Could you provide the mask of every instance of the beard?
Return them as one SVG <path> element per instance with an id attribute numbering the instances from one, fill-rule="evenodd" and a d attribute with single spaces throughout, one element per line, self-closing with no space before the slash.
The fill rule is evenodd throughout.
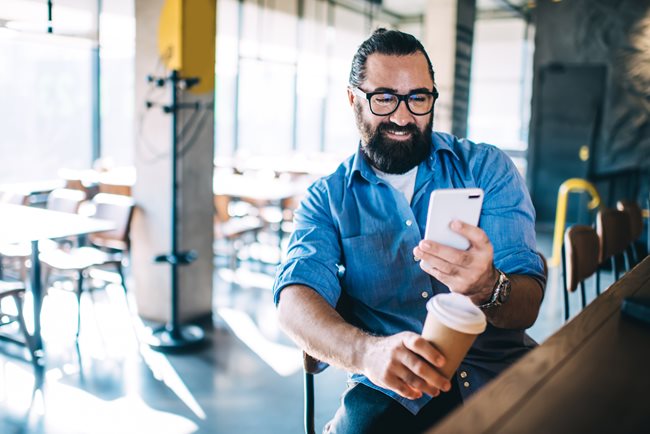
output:
<path id="1" fill-rule="evenodd" d="M 370 164 L 382 172 L 390 174 L 402 174 L 407 172 L 429 157 L 432 145 L 433 112 L 429 115 L 430 119 L 422 131 L 414 124 L 408 124 L 404 126 L 400 126 L 392 122 L 385 122 L 374 128 L 364 121 L 361 106 L 355 106 L 355 112 L 356 122 L 362 138 L 361 151 Z M 386 131 L 411 133 L 410 140 L 394 140 L 386 137 Z"/>

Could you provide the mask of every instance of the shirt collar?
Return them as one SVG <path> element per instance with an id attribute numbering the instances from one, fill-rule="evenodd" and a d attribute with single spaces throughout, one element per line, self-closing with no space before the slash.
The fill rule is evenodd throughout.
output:
<path id="1" fill-rule="evenodd" d="M 366 159 L 361 151 L 361 144 L 360 142 L 353 158 L 348 178 L 347 186 L 350 186 L 357 173 L 367 181 L 374 184 L 378 184 L 380 180 L 376 174 L 372 169 L 370 164 Z M 452 135 L 442 133 L 432 132 L 432 151 L 430 156 L 426 162 L 429 169 L 433 170 L 437 155 L 441 152 L 449 152 L 456 160 L 460 159 L 452 147 L 451 141 L 458 140 Z"/>

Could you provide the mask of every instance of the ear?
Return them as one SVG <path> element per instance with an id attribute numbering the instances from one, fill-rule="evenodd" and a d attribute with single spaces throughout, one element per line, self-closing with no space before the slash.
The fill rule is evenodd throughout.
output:
<path id="1" fill-rule="evenodd" d="M 347 91 L 348 99 L 350 106 L 352 106 L 354 105 L 354 101 L 356 96 L 348 86 Z"/>

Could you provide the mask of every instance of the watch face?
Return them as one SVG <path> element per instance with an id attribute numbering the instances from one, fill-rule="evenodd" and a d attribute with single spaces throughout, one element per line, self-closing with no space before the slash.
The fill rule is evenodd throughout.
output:
<path id="1" fill-rule="evenodd" d="M 501 303 L 505 303 L 508 299 L 510 294 L 511 288 L 511 284 L 508 278 L 503 273 L 503 279 L 501 285 L 501 289 L 499 292 L 499 302 Z"/>

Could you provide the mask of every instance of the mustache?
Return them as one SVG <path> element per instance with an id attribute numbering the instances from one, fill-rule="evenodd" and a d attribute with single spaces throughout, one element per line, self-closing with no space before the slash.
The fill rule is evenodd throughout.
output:
<path id="1" fill-rule="evenodd" d="M 410 123 L 403 126 L 398 125 L 392 122 L 381 123 L 377 128 L 378 132 L 386 132 L 391 131 L 401 133 L 399 132 L 418 134 L 419 130 L 415 124 Z"/>

